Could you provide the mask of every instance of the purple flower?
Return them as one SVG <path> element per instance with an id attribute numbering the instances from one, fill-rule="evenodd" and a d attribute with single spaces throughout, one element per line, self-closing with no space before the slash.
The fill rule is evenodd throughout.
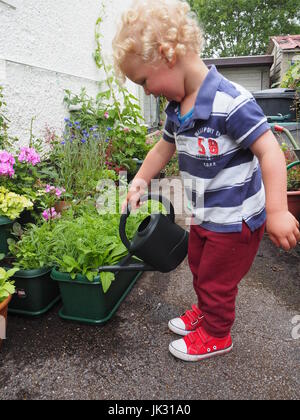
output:
<path id="1" fill-rule="evenodd" d="M 12 165 L 16 164 L 15 163 L 15 160 L 13 156 L 13 155 L 8 152 L 4 150 L 2 151 L 0 151 L 0 162 L 4 163 L 8 163 Z"/>
<path id="2" fill-rule="evenodd" d="M 50 193 L 51 191 L 55 190 L 55 187 L 48 184 L 47 183 L 45 190 L 46 193 Z"/>
<path id="3" fill-rule="evenodd" d="M 53 207 L 50 209 L 45 210 L 42 214 L 42 218 L 43 217 L 45 221 L 47 221 L 59 218 L 61 217 L 61 214 L 56 212 L 55 208 Z"/>
<path id="4" fill-rule="evenodd" d="M 58 197 L 60 197 L 62 194 L 63 193 L 67 191 L 63 188 L 61 189 L 56 187 L 55 190 L 55 195 Z"/>
<path id="5" fill-rule="evenodd" d="M 14 174 L 15 173 L 13 167 L 10 163 L 0 163 L 0 175 L 2 175 L 12 177 Z"/>

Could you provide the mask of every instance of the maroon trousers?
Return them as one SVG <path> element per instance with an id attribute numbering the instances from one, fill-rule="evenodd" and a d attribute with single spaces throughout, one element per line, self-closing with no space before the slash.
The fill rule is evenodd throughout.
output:
<path id="1" fill-rule="evenodd" d="M 188 255 L 189 263 L 193 276 L 193 283 L 198 299 L 198 304 L 204 315 L 204 319 L 203 328 L 211 335 L 217 337 L 222 338 L 229 334 L 235 319 L 235 303 L 238 290 L 238 285 L 242 279 L 248 272 L 258 251 L 259 245 L 264 233 L 265 225 L 253 232 L 249 228 L 244 221 L 241 233 L 218 233 L 207 230 L 196 225 L 191 226 L 189 241 L 189 250 Z"/>

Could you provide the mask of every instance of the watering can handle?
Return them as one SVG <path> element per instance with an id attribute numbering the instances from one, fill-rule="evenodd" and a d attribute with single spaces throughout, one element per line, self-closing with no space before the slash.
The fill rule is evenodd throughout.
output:
<path id="1" fill-rule="evenodd" d="M 145 202 L 149 200 L 155 200 L 161 202 L 167 210 L 168 211 L 167 216 L 174 224 L 175 220 L 175 213 L 174 208 L 171 202 L 167 199 L 161 195 L 157 195 L 149 193 L 147 196 L 147 194 L 141 197 L 140 201 L 141 203 Z M 131 245 L 127 237 L 126 232 L 126 223 L 129 216 L 131 212 L 131 207 L 129 203 L 126 210 L 126 212 L 121 215 L 120 222 L 119 231 L 120 237 L 123 243 L 130 252 Z"/>

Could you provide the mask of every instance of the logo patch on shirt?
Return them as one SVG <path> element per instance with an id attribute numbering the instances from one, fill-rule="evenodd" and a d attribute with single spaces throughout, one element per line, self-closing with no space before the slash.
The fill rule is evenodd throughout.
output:
<path id="1" fill-rule="evenodd" d="M 198 145 L 199 149 L 198 150 L 198 154 L 202 156 L 215 156 L 219 155 L 219 146 L 217 140 L 211 138 L 207 139 L 199 136 L 198 141 Z"/>

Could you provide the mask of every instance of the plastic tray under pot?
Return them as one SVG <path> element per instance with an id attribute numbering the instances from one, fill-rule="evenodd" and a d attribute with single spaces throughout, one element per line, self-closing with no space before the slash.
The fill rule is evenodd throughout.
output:
<path id="1" fill-rule="evenodd" d="M 68 273 L 61 273 L 53 269 L 51 275 L 52 279 L 57 281 L 59 284 L 63 305 L 62 309 L 60 310 L 59 315 L 62 319 L 83 323 L 95 325 L 107 323 L 113 316 L 121 304 L 133 287 L 138 279 L 144 273 L 135 271 L 121 272 L 116 272 L 115 278 L 106 294 L 104 294 L 100 277 L 96 277 L 92 283 L 87 278 L 78 275 L 73 281 Z M 137 262 L 133 258 L 130 262 Z"/>
<path id="2" fill-rule="evenodd" d="M 43 269 L 20 271 L 15 274 L 13 278 L 15 282 L 16 292 L 13 296 L 8 311 L 9 313 L 30 316 L 34 317 L 42 315 L 51 309 L 60 299 L 59 287 L 55 281 L 54 283 L 50 276 L 51 272 L 51 268 L 45 268 Z"/>

